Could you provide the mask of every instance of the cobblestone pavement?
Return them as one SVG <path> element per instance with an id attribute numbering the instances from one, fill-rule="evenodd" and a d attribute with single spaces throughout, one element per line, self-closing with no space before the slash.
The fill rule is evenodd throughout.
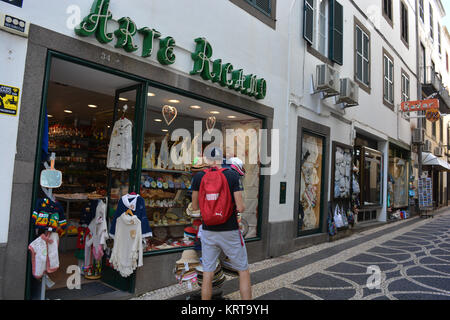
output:
<path id="1" fill-rule="evenodd" d="M 416 300 L 437 300 L 441 299 L 450 300 L 450 211 L 447 211 L 431 219 L 413 218 L 360 233 L 344 239 L 311 247 L 280 257 L 259 262 L 251 265 L 253 298 L 259 300 Z M 185 299 L 193 292 L 181 284 L 151 292 L 136 299 Z M 238 288 L 238 278 L 228 277 L 222 289 L 226 298 L 236 300 L 240 298 Z M 379 275 L 372 273 L 376 268 L 380 271 Z M 380 280 L 378 287 L 376 279 Z"/>

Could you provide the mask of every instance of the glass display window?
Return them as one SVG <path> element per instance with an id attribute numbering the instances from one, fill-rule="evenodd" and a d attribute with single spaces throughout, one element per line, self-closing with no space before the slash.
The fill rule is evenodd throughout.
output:
<path id="1" fill-rule="evenodd" d="M 299 221 L 298 231 L 301 233 L 319 229 L 321 225 L 322 205 L 324 158 L 324 154 L 325 138 L 308 132 L 304 132 L 302 140 L 302 161 L 301 165 L 300 198 L 301 205 L 298 219 Z"/>
<path id="2" fill-rule="evenodd" d="M 153 233 L 153 238 L 147 240 L 146 252 L 156 252 L 160 250 L 174 249 L 195 245 L 198 240 L 196 236 L 202 222 L 199 213 L 195 214 L 189 209 L 191 198 L 191 181 L 195 173 L 209 166 L 204 155 L 216 147 L 224 152 L 223 162 L 235 156 L 242 160 L 245 173 L 241 178 L 245 208 L 245 212 L 240 213 L 240 226 L 246 239 L 257 237 L 260 188 L 260 165 L 258 153 L 259 131 L 262 127 L 262 120 L 209 103 L 204 102 L 155 87 L 149 87 L 148 93 L 145 126 L 144 128 L 140 194 L 145 200 L 147 214 Z"/>
<path id="3" fill-rule="evenodd" d="M 359 169 L 360 197 L 360 203 L 362 207 L 378 207 L 382 205 L 382 177 L 383 157 L 381 152 L 367 147 L 355 147 L 355 164 Z"/>
<path id="4" fill-rule="evenodd" d="M 334 199 L 350 199 L 351 197 L 352 170 L 353 156 L 353 152 L 352 147 L 341 144 L 333 141 L 333 154 L 333 158 L 332 162 L 334 166 L 332 174 L 332 194 Z"/>

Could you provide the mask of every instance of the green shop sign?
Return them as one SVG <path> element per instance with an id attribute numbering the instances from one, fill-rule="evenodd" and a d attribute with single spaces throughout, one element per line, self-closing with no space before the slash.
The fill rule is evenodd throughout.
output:
<path id="1" fill-rule="evenodd" d="M 75 28 L 75 32 L 78 36 L 87 37 L 95 34 L 97 40 L 101 43 L 106 44 L 111 42 L 115 39 L 115 47 L 124 49 L 126 52 L 131 53 L 136 51 L 140 48 L 135 42 L 135 37 L 138 33 L 143 36 L 142 45 L 142 51 L 141 56 L 146 58 L 151 56 L 154 48 L 153 45 L 155 39 L 159 39 L 159 49 L 156 54 L 157 60 L 163 65 L 170 65 L 175 63 L 176 57 L 174 50 L 176 43 L 175 39 L 169 36 L 163 37 L 159 31 L 145 27 L 139 29 L 130 17 L 123 17 L 118 20 L 119 28 L 111 34 L 107 31 L 108 21 L 112 19 L 112 14 L 109 10 L 110 0 L 95 0 L 91 9 L 91 13 L 83 19 L 79 26 Z M 211 45 L 204 37 L 195 39 L 196 47 L 195 52 L 191 54 L 194 64 L 191 75 L 200 75 L 203 79 L 220 85 L 257 99 L 265 99 L 267 88 L 266 80 L 255 75 L 251 74 L 245 74 L 243 69 L 234 68 L 232 64 L 228 63 L 223 63 L 221 59 L 212 60 L 213 50 Z"/>

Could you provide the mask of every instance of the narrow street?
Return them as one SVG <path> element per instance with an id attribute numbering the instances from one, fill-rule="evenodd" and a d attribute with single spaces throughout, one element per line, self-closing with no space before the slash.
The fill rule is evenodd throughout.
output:
<path id="1" fill-rule="evenodd" d="M 416 217 L 355 234 L 351 237 L 301 250 L 284 256 L 259 262 L 251 265 L 253 292 L 254 299 L 259 300 L 414 300 L 450 300 L 450 209 L 431 218 L 425 219 Z M 192 295 L 192 291 L 181 285 L 176 285 L 149 293 L 136 299 L 170 299 L 183 300 Z M 239 300 L 238 278 L 228 277 L 222 288 L 226 298 Z M 378 277 L 369 267 L 378 268 L 381 272 Z M 375 282 L 379 279 L 379 285 Z"/>

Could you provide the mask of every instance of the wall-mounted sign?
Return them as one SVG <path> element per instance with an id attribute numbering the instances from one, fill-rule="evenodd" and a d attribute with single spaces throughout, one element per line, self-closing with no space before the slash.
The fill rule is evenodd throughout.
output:
<path id="1" fill-rule="evenodd" d="M 9 115 L 16 116 L 18 112 L 19 101 L 19 97 L 20 89 L 18 88 L 2 85 L 0 83 L 0 114 L 5 114 Z"/>
<path id="2" fill-rule="evenodd" d="M 28 36 L 29 28 L 29 23 L 23 20 L 10 15 L 7 15 L 0 13 L 0 29 L 4 30 L 8 32 L 16 34 L 20 36 L 26 37 Z"/>
<path id="3" fill-rule="evenodd" d="M 426 110 L 426 119 L 430 121 L 431 122 L 435 122 L 439 120 L 440 118 L 440 114 L 439 110 L 435 109 L 428 109 L 430 110 Z"/>
<path id="4" fill-rule="evenodd" d="M 24 0 L 0 0 L 2 1 L 10 4 L 15 6 L 22 7 L 23 1 Z"/>
<path id="5" fill-rule="evenodd" d="M 150 57 L 154 51 L 153 41 L 159 39 L 159 49 L 156 54 L 157 60 L 163 65 L 169 65 L 174 64 L 176 60 L 175 49 L 176 42 L 174 38 L 169 36 L 165 37 L 158 31 L 148 27 L 138 28 L 133 20 L 128 17 L 123 17 L 118 20 L 119 28 L 113 32 L 108 32 L 108 23 L 112 18 L 112 14 L 109 10 L 110 0 L 95 0 L 92 6 L 90 14 L 82 20 L 79 26 L 75 28 L 75 32 L 78 36 L 87 37 L 95 34 L 96 37 L 99 42 L 105 44 L 116 40 L 115 47 L 122 48 L 129 53 L 139 50 L 139 46 L 136 43 L 136 35 L 140 34 L 143 38 L 141 56 L 145 58 Z M 205 80 L 220 84 L 221 86 L 258 99 L 264 99 L 267 91 L 267 85 L 266 80 L 253 74 L 245 74 L 243 69 L 235 68 L 231 63 L 222 63 L 222 59 L 218 59 L 212 60 L 213 51 L 210 43 L 204 38 L 196 38 L 196 51 L 190 55 L 195 63 L 190 75 L 199 75 Z"/>
<path id="6" fill-rule="evenodd" d="M 402 102 L 401 105 L 401 110 L 404 112 L 425 111 L 423 110 L 433 109 L 438 110 L 439 108 L 439 100 L 437 99 L 429 99 L 427 100 L 410 101 Z"/>

